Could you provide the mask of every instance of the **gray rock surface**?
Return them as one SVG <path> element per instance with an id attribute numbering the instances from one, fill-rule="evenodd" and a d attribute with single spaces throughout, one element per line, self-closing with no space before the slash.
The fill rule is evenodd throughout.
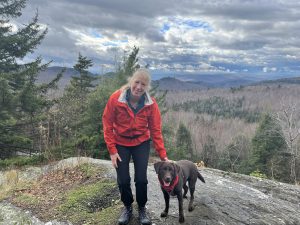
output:
<path id="1" fill-rule="evenodd" d="M 51 221 L 49 221 L 45 223 L 41 221 L 30 213 L 29 211 L 25 211 L 20 209 L 5 201 L 1 201 L 3 202 L 0 202 L 0 224 L 3 225 L 71 225 L 71 223 L 59 222 L 55 220 Z"/>
<path id="2" fill-rule="evenodd" d="M 195 225 L 296 225 L 300 225 L 300 187 L 268 180 L 206 168 L 200 170 L 207 183 L 204 184 L 198 180 L 195 193 L 195 201 L 196 209 L 192 212 L 188 212 L 187 208 L 188 200 L 184 199 L 184 211 L 186 220 L 184 224 Z M 178 205 L 177 198 L 171 198 L 169 214 L 168 218 L 161 218 L 160 214 L 164 208 L 164 201 L 157 177 L 152 164 L 149 164 L 148 173 L 148 201 L 147 208 L 154 225 L 167 225 L 178 224 Z M 15 224 L 5 218 L 22 218 L 27 215 L 32 225 L 65 225 L 57 221 L 49 221 L 45 224 L 29 214 L 31 212 L 25 212 L 13 206 L 6 202 L 0 202 L 0 220 L 3 219 L 0 223 L 4 225 Z M 85 162 L 104 165 L 109 169 L 107 175 L 109 177 L 116 178 L 116 174 L 109 161 L 86 158 L 70 158 L 55 164 L 40 168 L 38 174 L 42 174 L 59 168 L 63 168 Z M 35 179 L 36 175 L 32 175 L 32 171 L 36 171 L 38 169 L 29 169 L 31 175 L 19 175 L 28 179 Z M 130 224 L 132 225 L 136 224 L 137 213 L 135 210 L 134 217 Z M 131 172 L 133 176 L 133 167 L 131 167 Z M 132 187 L 134 191 L 134 185 Z"/>
<path id="3" fill-rule="evenodd" d="M 188 212 L 187 207 L 188 200 L 184 200 L 184 209 L 186 220 L 185 224 L 196 225 L 253 225 L 300 225 L 300 186 L 285 184 L 269 180 L 256 178 L 244 175 L 236 174 L 231 174 L 217 170 L 205 168 L 200 171 L 207 182 L 204 184 L 198 180 L 195 193 L 195 201 L 196 207 L 193 212 Z M 153 216 L 153 222 L 156 224 L 178 224 L 178 203 L 176 198 L 171 199 L 170 204 L 170 216 L 166 219 L 161 219 L 159 216 L 164 207 L 163 195 L 157 191 L 159 187 L 154 170 L 150 167 L 149 172 L 150 187 L 149 208 Z"/>

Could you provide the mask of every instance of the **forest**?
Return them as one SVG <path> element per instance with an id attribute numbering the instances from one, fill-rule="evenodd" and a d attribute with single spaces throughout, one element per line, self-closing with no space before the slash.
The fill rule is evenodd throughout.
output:
<path id="1" fill-rule="evenodd" d="M 299 84 L 274 84 L 268 85 L 256 85 L 236 88 L 208 89 L 196 91 L 169 91 L 166 97 L 168 112 L 164 116 L 165 131 L 168 135 L 167 141 L 171 149 L 177 149 L 179 139 L 185 139 L 180 143 L 188 143 L 184 149 L 184 154 L 181 148 L 177 150 L 174 156 L 185 157 L 198 161 L 203 160 L 207 166 L 227 171 L 250 174 L 286 182 L 297 183 L 299 179 L 299 131 L 299 123 L 300 115 L 297 97 L 300 93 Z"/>
<path id="2" fill-rule="evenodd" d="M 59 97 L 51 94 L 59 90 L 57 84 L 64 74 L 64 69 L 49 83 L 37 83 L 39 73 L 47 68 L 52 62 L 44 63 L 41 57 L 37 57 L 34 61 L 23 64 L 19 61 L 35 50 L 42 42 L 48 30 L 38 24 L 38 14 L 22 28 L 14 32 L 10 23 L 11 19 L 19 17 L 26 4 L 26 0 L 4 0 L 0 7 L 0 168 L 4 169 L 8 167 L 44 163 L 73 156 L 87 156 L 105 159 L 109 158 L 103 138 L 102 123 L 101 119 L 104 108 L 110 94 L 126 83 L 128 77 L 139 67 L 139 47 L 134 47 L 131 52 L 116 63 L 115 72 L 95 77 L 89 73 L 89 68 L 93 65 L 93 61 L 80 53 L 73 68 L 77 72 Z M 299 84 L 279 84 L 274 83 L 232 88 L 206 88 L 190 91 L 158 91 L 157 86 L 152 87 L 151 93 L 158 100 L 163 118 L 163 134 L 169 157 L 174 160 L 187 159 L 197 162 L 203 161 L 206 166 L 232 172 L 248 174 L 294 184 L 300 183 L 300 161 L 299 153 L 300 135 L 300 112 L 297 97 L 300 93 Z"/>

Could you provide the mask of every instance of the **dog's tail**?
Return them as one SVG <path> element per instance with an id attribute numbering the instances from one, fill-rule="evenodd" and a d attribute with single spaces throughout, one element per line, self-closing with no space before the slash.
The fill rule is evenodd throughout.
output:
<path id="1" fill-rule="evenodd" d="M 205 181 L 202 175 L 201 175 L 199 171 L 197 173 L 198 178 L 204 183 L 205 183 Z"/>

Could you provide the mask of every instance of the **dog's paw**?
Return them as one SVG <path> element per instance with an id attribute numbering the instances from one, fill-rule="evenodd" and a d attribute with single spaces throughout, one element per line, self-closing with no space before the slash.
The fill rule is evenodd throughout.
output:
<path id="1" fill-rule="evenodd" d="M 179 223 L 184 223 L 185 219 L 184 216 L 179 216 Z"/>
<path id="2" fill-rule="evenodd" d="M 189 210 L 190 212 L 194 210 L 195 207 L 192 205 L 191 204 L 188 208 L 188 212 Z"/>
<path id="3" fill-rule="evenodd" d="M 167 217 L 168 213 L 165 211 L 164 210 L 161 214 L 161 217 Z"/>

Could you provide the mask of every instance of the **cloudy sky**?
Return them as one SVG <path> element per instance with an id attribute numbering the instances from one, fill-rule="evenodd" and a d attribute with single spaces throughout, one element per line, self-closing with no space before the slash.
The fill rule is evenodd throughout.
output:
<path id="1" fill-rule="evenodd" d="M 149 64 L 153 73 L 162 73 L 166 74 L 179 73 L 211 74 L 230 73 L 246 75 L 253 74 L 261 75 L 280 74 L 285 76 L 300 75 L 300 0 L 176 0 L 172 1 L 154 0 L 28 0 L 27 6 L 23 11 L 23 15 L 16 22 L 17 26 L 28 23 L 38 9 L 40 23 L 48 27 L 48 34 L 34 54 L 24 58 L 28 61 L 40 54 L 45 60 L 53 60 L 52 66 L 56 65 L 71 67 L 75 64 L 79 52 L 94 61 L 93 72 L 100 73 L 115 70 L 115 66 L 130 50 L 134 46 L 138 46 L 140 50 L 139 57 L 141 66 Z"/>

